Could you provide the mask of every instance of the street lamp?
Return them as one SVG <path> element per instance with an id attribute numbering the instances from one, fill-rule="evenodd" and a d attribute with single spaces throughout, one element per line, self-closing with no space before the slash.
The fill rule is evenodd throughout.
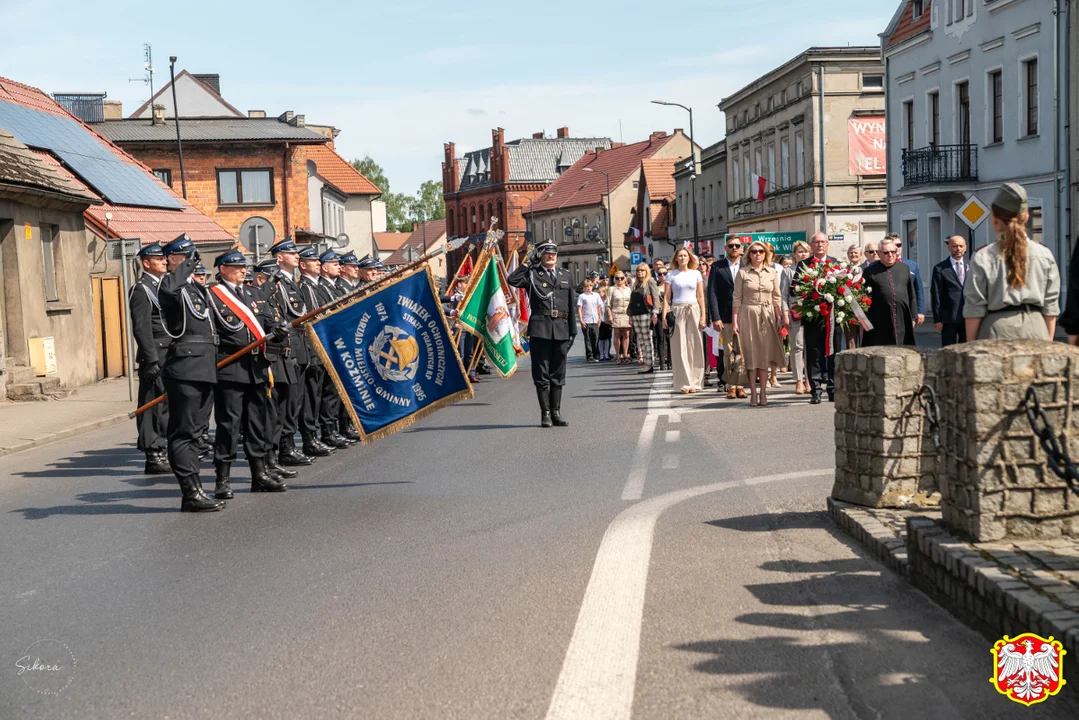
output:
<path id="1" fill-rule="evenodd" d="M 694 252 L 699 255 L 698 225 L 695 186 L 695 181 L 697 173 L 695 150 L 693 138 L 693 113 L 691 108 L 679 103 L 668 102 L 654 99 L 651 103 L 666 106 L 676 106 L 686 110 L 689 114 L 689 121 L 690 127 L 689 138 L 691 145 L 691 154 L 692 166 L 690 178 L 691 182 L 691 199 L 693 219 L 693 230 Z"/>
<path id="2" fill-rule="evenodd" d="M 613 259 L 611 241 L 610 208 L 611 201 L 610 190 L 610 178 L 608 173 L 594 168 L 582 168 L 586 172 L 598 172 L 604 175 L 606 179 L 607 194 L 607 203 L 604 207 L 604 211 L 607 241 L 607 256 L 608 266 L 613 265 Z"/>
<path id="3" fill-rule="evenodd" d="M 535 229 L 534 216 L 533 201 L 532 197 L 527 197 L 529 204 L 529 209 L 532 239 L 534 245 L 537 241 L 536 231 Z M 515 193 L 510 196 L 514 198 L 520 198 L 524 196 Z"/>

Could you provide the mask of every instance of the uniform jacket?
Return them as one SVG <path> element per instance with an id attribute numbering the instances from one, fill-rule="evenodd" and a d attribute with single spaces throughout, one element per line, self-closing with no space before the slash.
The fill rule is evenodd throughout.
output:
<path id="1" fill-rule="evenodd" d="M 217 355 L 218 362 L 250 344 L 255 338 L 237 315 L 211 291 L 209 295 L 220 338 Z M 260 384 L 269 382 L 270 361 L 263 346 L 246 353 L 238 360 L 218 370 L 219 381 L 247 384 Z M 252 310 L 264 332 L 269 333 L 274 324 L 273 314 L 260 289 L 250 287 L 241 283 L 237 288 L 230 288 L 237 299 Z"/>
<path id="2" fill-rule="evenodd" d="M 719 320 L 726 324 L 733 323 L 733 301 L 735 281 L 731 273 L 731 264 L 729 258 L 724 257 L 715 262 L 710 271 L 706 288 L 708 316 L 711 321 Z"/>
<path id="3" fill-rule="evenodd" d="M 352 282 L 346 279 L 343 275 L 338 277 L 334 283 L 340 298 L 354 291 L 359 285 L 353 285 Z"/>
<path id="4" fill-rule="evenodd" d="M 291 322 L 307 313 L 312 308 L 307 305 L 299 283 L 287 273 L 278 269 L 263 287 L 264 295 L 271 303 L 280 315 L 282 321 Z M 290 328 L 289 345 L 292 359 L 298 366 L 307 366 L 310 353 L 303 326 Z"/>
<path id="5" fill-rule="evenodd" d="M 931 305 L 934 322 L 954 324 L 964 322 L 963 313 L 964 302 L 963 287 L 952 264 L 950 257 L 934 266 L 931 282 Z M 967 262 L 967 275 L 971 270 Z"/>
<path id="6" fill-rule="evenodd" d="M 165 322 L 169 330 L 176 338 L 168 348 L 162 374 L 166 378 L 183 381 L 213 383 L 217 381 L 217 357 L 216 348 L 217 336 L 207 290 L 196 283 L 189 281 L 198 262 L 191 256 L 172 272 L 165 275 L 160 282 L 158 296 Z"/>
<path id="7" fill-rule="evenodd" d="M 561 268 L 554 268 L 554 276 L 540 265 L 522 264 L 507 279 L 508 284 L 517 288 L 523 288 L 528 291 L 531 315 L 528 328 L 529 337 L 543 339 L 564 341 L 576 337 L 577 331 L 576 304 L 576 294 L 569 273 Z M 549 314 L 554 310 L 568 316 L 555 318 Z"/>
<path id="8" fill-rule="evenodd" d="M 325 277 L 321 277 L 319 281 L 317 291 L 320 305 L 325 305 L 341 296 L 334 280 Z"/>
<path id="9" fill-rule="evenodd" d="M 266 354 L 270 363 L 272 376 L 275 383 L 295 384 L 299 379 L 296 361 L 292 358 L 291 339 L 291 329 L 289 337 L 282 341 L 271 340 L 266 343 Z M 256 289 L 266 304 L 268 313 L 272 316 L 272 325 L 277 325 L 288 321 L 280 305 L 280 298 L 276 290 L 276 281 L 272 278 Z"/>
<path id="10" fill-rule="evenodd" d="M 159 284 L 148 273 L 143 273 L 131 288 L 129 295 L 129 304 L 133 333 L 136 344 L 136 361 L 139 366 L 155 364 L 163 366 L 172 339 L 165 330 L 159 299 Z"/>
<path id="11" fill-rule="evenodd" d="M 319 279 L 314 279 L 302 274 L 297 284 L 300 290 L 309 313 L 324 304 L 320 299 L 318 289 L 319 283 Z M 322 366 L 322 360 L 314 349 L 305 335 L 304 340 L 307 351 L 307 363 L 314 366 Z"/>

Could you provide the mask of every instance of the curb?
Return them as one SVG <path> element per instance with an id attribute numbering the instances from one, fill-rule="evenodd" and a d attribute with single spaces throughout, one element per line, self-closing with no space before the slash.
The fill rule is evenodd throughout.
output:
<path id="1" fill-rule="evenodd" d="M 836 500 L 829 497 L 827 501 L 828 514 L 836 524 L 850 535 L 884 564 L 899 575 L 909 578 L 909 563 L 905 537 L 878 521 L 868 508 Z"/>
<path id="2" fill-rule="evenodd" d="M 8 447 L 0 447 L 0 457 L 16 454 L 31 449 L 47 445 L 59 441 L 100 429 L 119 424 L 129 420 L 128 411 L 115 415 L 106 417 L 102 419 L 78 425 L 53 433 L 45 434 L 38 438 L 16 445 Z"/>

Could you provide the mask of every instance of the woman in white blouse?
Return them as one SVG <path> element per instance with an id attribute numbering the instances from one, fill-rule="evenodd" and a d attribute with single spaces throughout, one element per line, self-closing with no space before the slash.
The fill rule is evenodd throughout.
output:
<path id="1" fill-rule="evenodd" d="M 698 260 L 685 248 L 679 248 L 672 259 L 672 269 L 668 274 L 665 288 L 663 314 L 665 328 L 669 327 L 668 320 L 673 313 L 674 330 L 671 340 L 671 353 L 674 387 L 679 387 L 683 394 L 694 393 L 701 389 L 704 375 L 704 351 L 701 331 L 705 328 L 706 319 L 703 275 L 697 270 Z"/>

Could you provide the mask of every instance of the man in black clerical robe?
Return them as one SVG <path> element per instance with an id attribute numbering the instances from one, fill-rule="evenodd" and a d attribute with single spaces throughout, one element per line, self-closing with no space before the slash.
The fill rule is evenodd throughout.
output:
<path id="1" fill-rule="evenodd" d="M 863 273 L 863 278 L 870 293 L 871 304 L 866 314 L 874 328 L 863 334 L 863 346 L 886 346 L 915 345 L 914 325 L 916 316 L 911 308 L 917 304 L 913 277 L 908 267 L 898 260 L 897 249 L 892 241 L 886 239 L 879 247 L 880 261 L 870 265 Z"/>

